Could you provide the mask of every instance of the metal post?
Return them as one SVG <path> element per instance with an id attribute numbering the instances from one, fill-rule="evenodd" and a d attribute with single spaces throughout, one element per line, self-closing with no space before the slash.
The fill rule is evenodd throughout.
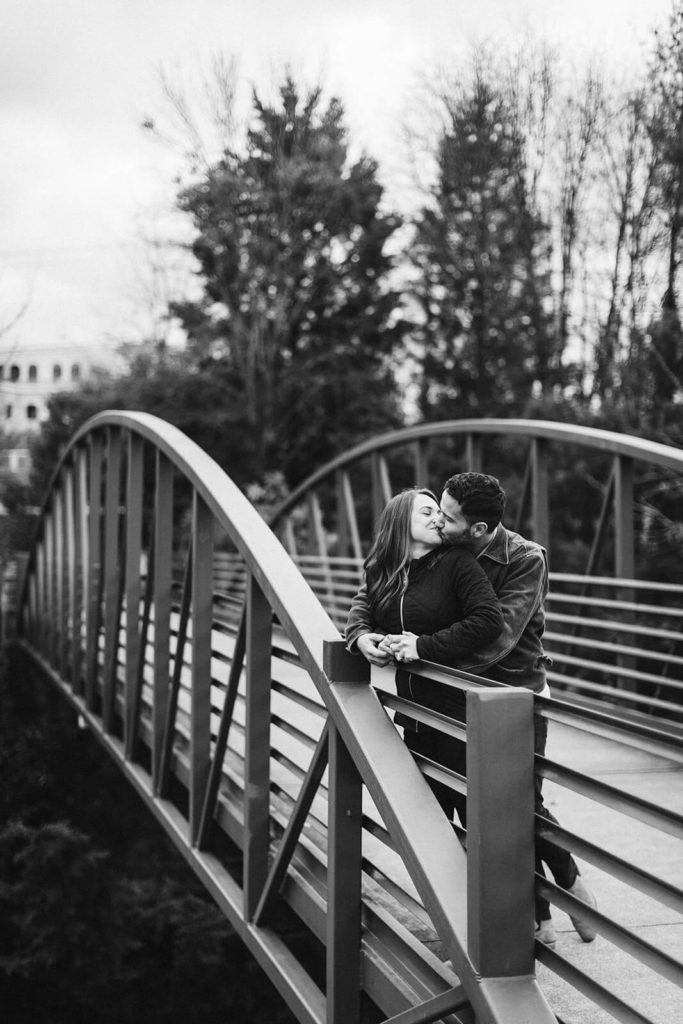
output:
<path id="1" fill-rule="evenodd" d="M 532 441 L 531 455 L 532 465 L 532 509 L 533 539 L 545 548 L 549 547 L 549 500 L 548 477 L 548 447 L 545 439 L 535 438 Z"/>
<path id="2" fill-rule="evenodd" d="M 532 973 L 534 962 L 534 784 L 533 694 L 525 689 L 472 691 L 467 697 L 467 790 L 468 952 L 476 970 L 484 977 L 511 977 Z"/>
<path id="3" fill-rule="evenodd" d="M 635 573 L 633 513 L 634 497 L 634 473 L 633 460 L 622 456 L 615 456 L 614 467 L 615 572 L 615 577 L 623 579 L 633 579 Z"/>
<path id="4" fill-rule="evenodd" d="M 85 683 L 83 668 L 86 649 L 86 631 L 89 585 L 89 545 L 87 500 L 88 486 L 88 452 L 81 446 L 75 455 L 74 495 L 75 521 L 74 529 L 75 541 L 75 560 L 77 577 L 75 587 L 76 596 L 74 618 L 74 642 L 72 654 L 72 670 L 75 692 L 83 695 Z"/>
<path id="5" fill-rule="evenodd" d="M 634 498 L 634 465 L 633 460 L 624 456 L 615 456 L 614 467 L 615 576 L 620 579 L 633 579 L 635 575 Z M 632 587 L 621 587 L 618 592 L 619 599 L 623 602 L 634 603 L 634 592 Z M 635 662 L 632 656 L 617 654 L 617 664 L 622 668 L 631 669 L 635 668 Z M 620 688 L 631 690 L 635 689 L 635 681 L 626 675 L 619 678 Z M 624 610 L 621 614 L 622 624 L 627 625 L 634 617 L 633 611 Z"/>
<path id="6" fill-rule="evenodd" d="M 119 523 L 121 460 L 121 433 L 115 428 L 110 428 L 108 432 L 105 483 L 104 542 L 104 661 L 102 718 L 104 730 L 108 733 L 112 729 L 115 705 L 115 689 L 119 640 L 119 600 L 121 568 L 120 564 Z"/>
<path id="7" fill-rule="evenodd" d="M 158 449 L 156 462 L 155 531 L 154 588 L 153 592 L 154 652 L 152 727 L 152 771 L 154 791 L 158 796 L 170 678 L 170 623 L 172 568 L 173 482 L 173 466 L 162 452 Z"/>
<path id="8" fill-rule="evenodd" d="M 86 621 L 86 665 L 85 694 L 86 704 L 89 710 L 94 710 L 96 702 L 101 611 L 100 606 L 100 590 L 102 549 L 101 526 L 101 501 L 103 444 L 101 435 L 97 433 L 91 437 L 89 457 L 88 488 L 88 567 Z"/>
<path id="9" fill-rule="evenodd" d="M 76 468 L 72 461 L 65 474 L 64 491 L 65 496 L 64 511 L 64 545 L 66 557 L 65 585 L 65 605 L 64 630 L 62 639 L 63 661 L 63 676 L 70 681 L 72 689 L 76 689 L 76 678 L 73 672 L 73 655 L 77 626 L 76 610 L 77 606 L 76 592 L 78 581 L 78 571 L 76 558 L 77 528 L 75 517 L 75 490 Z"/>
<path id="10" fill-rule="evenodd" d="M 270 761 L 270 698 L 272 631 L 272 610 L 254 576 L 250 573 L 247 580 L 246 709 L 245 736 L 244 874 L 244 915 L 246 920 L 252 920 L 267 878 L 268 868 Z"/>
<path id="11" fill-rule="evenodd" d="M 412 444 L 413 458 L 413 472 L 414 482 L 416 487 L 425 487 L 428 483 L 428 465 L 426 444 L 423 440 L 419 439 Z"/>
<path id="12" fill-rule="evenodd" d="M 482 460 L 483 438 L 478 435 L 467 434 L 466 437 L 465 462 L 467 471 L 474 472 L 481 472 L 482 464 Z"/>
<path id="13" fill-rule="evenodd" d="M 55 585 L 53 614 L 54 640 L 54 665 L 61 678 L 65 679 L 66 669 L 64 655 L 64 645 L 66 633 L 67 605 L 65 589 L 65 584 L 67 571 L 66 552 L 64 495 L 65 479 L 63 474 L 61 480 L 56 484 L 54 493 L 52 529 L 53 529 Z"/>
<path id="14" fill-rule="evenodd" d="M 355 502 L 350 478 L 347 472 L 343 472 L 341 476 L 341 483 L 343 495 L 343 499 L 346 515 L 346 520 L 350 536 L 352 555 L 357 558 L 362 558 L 362 548 L 356 514 Z"/>
<path id="15" fill-rule="evenodd" d="M 57 639 L 57 625 L 55 621 L 55 614 L 59 589 L 57 581 L 58 577 L 56 541 L 56 514 L 57 492 L 51 495 L 51 506 L 46 518 L 45 531 L 45 549 L 47 580 L 46 621 L 45 625 L 48 644 L 47 649 L 47 657 L 52 667 L 56 667 L 58 646 Z"/>
<path id="16" fill-rule="evenodd" d="M 361 901 L 362 787 L 360 775 L 336 727 L 329 722 L 328 852 L 327 927 L 327 1024 L 358 1024 L 360 1017 L 361 969 L 360 962 L 361 930 Z"/>
<path id="17" fill-rule="evenodd" d="M 141 558 L 143 503 L 143 443 L 141 438 L 131 432 L 128 441 L 128 451 L 126 493 L 126 514 L 125 567 L 126 582 L 125 599 L 126 619 L 124 743 L 126 751 L 131 751 L 131 732 L 134 728 L 132 717 L 140 653 L 141 636 L 140 621 L 140 606 L 142 589 L 141 578 Z"/>
<path id="18" fill-rule="evenodd" d="M 191 575 L 192 597 L 191 692 L 190 773 L 189 812 L 191 841 L 193 845 L 197 842 L 210 765 L 211 667 L 212 644 L 213 580 L 212 573 L 214 541 L 214 517 L 202 499 L 195 491 L 193 503 L 192 536 L 193 540 Z"/>

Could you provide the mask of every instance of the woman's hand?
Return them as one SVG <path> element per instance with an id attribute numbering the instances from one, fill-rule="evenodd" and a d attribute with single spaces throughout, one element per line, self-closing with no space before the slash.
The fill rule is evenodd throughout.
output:
<path id="1" fill-rule="evenodd" d="M 419 659 L 419 655 L 417 649 L 417 635 L 405 630 L 402 634 L 396 635 L 388 634 L 380 646 L 384 649 L 388 650 L 396 661 L 402 663 L 411 662 Z"/>

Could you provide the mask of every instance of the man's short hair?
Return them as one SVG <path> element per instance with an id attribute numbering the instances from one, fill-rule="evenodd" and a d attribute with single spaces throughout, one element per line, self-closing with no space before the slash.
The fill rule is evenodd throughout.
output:
<path id="1" fill-rule="evenodd" d="M 463 472 L 452 476 L 446 481 L 443 488 L 452 498 L 458 502 L 469 525 L 479 522 L 486 522 L 488 532 L 494 530 L 500 522 L 505 511 L 506 495 L 497 478 L 486 474 L 473 472 Z"/>

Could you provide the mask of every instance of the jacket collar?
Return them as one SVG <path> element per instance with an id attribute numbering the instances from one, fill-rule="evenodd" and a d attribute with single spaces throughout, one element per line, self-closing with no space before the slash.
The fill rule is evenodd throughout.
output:
<path id="1" fill-rule="evenodd" d="M 486 557 L 501 564 L 509 564 L 509 540 L 508 531 L 499 523 L 486 547 L 480 552 L 477 558 Z"/>

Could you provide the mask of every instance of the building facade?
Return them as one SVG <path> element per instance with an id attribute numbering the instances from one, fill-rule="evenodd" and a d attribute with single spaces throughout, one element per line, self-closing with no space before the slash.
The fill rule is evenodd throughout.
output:
<path id="1" fill-rule="evenodd" d="M 0 346 L 0 419 L 4 432 L 13 434 L 36 431 L 47 416 L 47 402 L 50 396 L 56 392 L 76 387 L 89 376 L 96 362 L 92 347 L 81 345 L 66 345 L 49 347 L 25 346 Z"/>
<path id="2" fill-rule="evenodd" d="M 91 375 L 96 367 L 112 366 L 116 358 L 112 352 L 92 346 L 74 344 L 70 345 L 32 346 L 15 343 L 0 345 L 0 432 L 7 440 L 0 450 L 0 470 L 8 471 L 22 479 L 27 479 L 30 472 L 29 438 L 48 417 L 47 400 L 56 392 L 76 388 Z"/>

